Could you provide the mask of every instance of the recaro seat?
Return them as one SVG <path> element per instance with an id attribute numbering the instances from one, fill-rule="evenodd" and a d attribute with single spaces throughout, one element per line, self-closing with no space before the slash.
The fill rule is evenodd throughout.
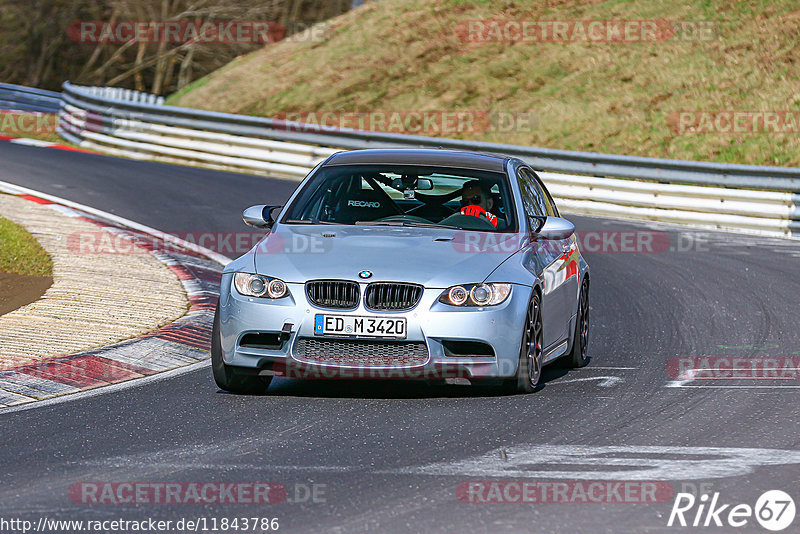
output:
<path id="1" fill-rule="evenodd" d="M 345 224 L 352 224 L 358 221 L 372 221 L 393 215 L 397 215 L 401 214 L 394 204 L 384 195 L 372 189 L 363 189 L 359 191 L 342 195 L 338 204 L 334 212 L 333 220 L 338 223 Z"/>

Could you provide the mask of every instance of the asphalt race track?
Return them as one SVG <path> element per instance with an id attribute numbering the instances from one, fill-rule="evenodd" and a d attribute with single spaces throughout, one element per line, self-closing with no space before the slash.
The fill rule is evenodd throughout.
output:
<path id="1" fill-rule="evenodd" d="M 274 381 L 267 396 L 238 396 L 221 392 L 214 385 L 209 368 L 102 395 L 0 415 L 0 516 L 32 519 L 155 519 L 260 517 L 279 518 L 281 532 L 656 532 L 690 529 L 667 528 L 673 498 L 657 503 L 474 503 L 459 501 L 459 483 L 486 480 L 564 480 L 648 480 L 670 484 L 675 492 L 701 486 L 725 503 L 754 505 L 760 494 L 775 488 L 800 497 L 800 428 L 797 380 L 702 380 L 674 382 L 667 372 L 667 361 L 679 357 L 800 356 L 797 296 L 800 292 L 800 243 L 769 239 L 574 216 L 579 232 L 660 231 L 674 249 L 653 253 L 584 252 L 592 268 L 590 365 L 580 370 L 546 369 L 543 386 L 535 394 L 507 396 L 489 388 L 401 382 Z M 0 179 L 92 206 L 165 231 L 200 232 L 246 232 L 239 213 L 251 203 L 282 203 L 296 186 L 294 182 L 0 143 Z M 269 505 L 91 505 L 70 499 L 69 488 L 78 482 L 279 482 L 288 489 L 287 501 Z M 719 532 L 765 532 L 752 518 L 744 528 L 710 528 Z M 510 476 L 497 478 L 498 470 L 509 470 Z M 781 449 L 785 453 L 747 449 Z"/>

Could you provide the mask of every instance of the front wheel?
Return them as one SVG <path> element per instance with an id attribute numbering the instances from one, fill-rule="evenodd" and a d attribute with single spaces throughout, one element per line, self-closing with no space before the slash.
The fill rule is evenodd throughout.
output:
<path id="1" fill-rule="evenodd" d="M 272 377 L 262 377 L 250 375 L 245 375 L 237 373 L 234 367 L 225 364 L 222 355 L 219 312 L 218 306 L 214 318 L 212 332 L 211 355 L 213 376 L 216 383 L 219 388 L 233 393 L 246 394 L 264 394 L 270 384 Z"/>
<path id="2" fill-rule="evenodd" d="M 516 392 L 525 393 L 532 393 L 540 381 L 542 371 L 543 349 L 543 338 L 542 321 L 541 300 L 538 293 L 534 293 L 529 304 L 523 331 L 516 377 L 512 380 L 511 385 Z"/>
<path id="3" fill-rule="evenodd" d="M 577 368 L 585 366 L 589 360 L 587 352 L 589 329 L 589 282 L 586 278 L 581 287 L 578 302 L 578 308 L 571 352 L 563 358 L 564 363 L 569 367 Z"/>

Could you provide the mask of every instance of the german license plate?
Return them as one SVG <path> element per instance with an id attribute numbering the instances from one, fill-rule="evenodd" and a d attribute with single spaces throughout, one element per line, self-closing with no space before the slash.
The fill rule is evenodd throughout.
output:
<path id="1" fill-rule="evenodd" d="M 345 316 L 322 314 L 316 314 L 314 335 L 332 335 L 403 339 L 407 338 L 406 327 L 406 318 L 400 318 L 355 316 Z"/>

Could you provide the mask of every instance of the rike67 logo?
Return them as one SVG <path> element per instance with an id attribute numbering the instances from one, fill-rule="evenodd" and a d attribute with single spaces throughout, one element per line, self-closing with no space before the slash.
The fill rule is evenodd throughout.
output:
<path id="1" fill-rule="evenodd" d="M 719 527 L 736 528 L 747 526 L 753 518 L 762 527 L 771 531 L 782 531 L 789 527 L 795 519 L 796 509 L 794 501 L 790 495 L 780 490 L 769 490 L 762 494 L 756 501 L 754 506 L 745 503 L 735 504 L 724 503 L 720 501 L 720 495 L 717 491 L 711 496 L 704 494 L 697 498 L 692 493 L 677 493 L 668 521 L 667 526 Z"/>

